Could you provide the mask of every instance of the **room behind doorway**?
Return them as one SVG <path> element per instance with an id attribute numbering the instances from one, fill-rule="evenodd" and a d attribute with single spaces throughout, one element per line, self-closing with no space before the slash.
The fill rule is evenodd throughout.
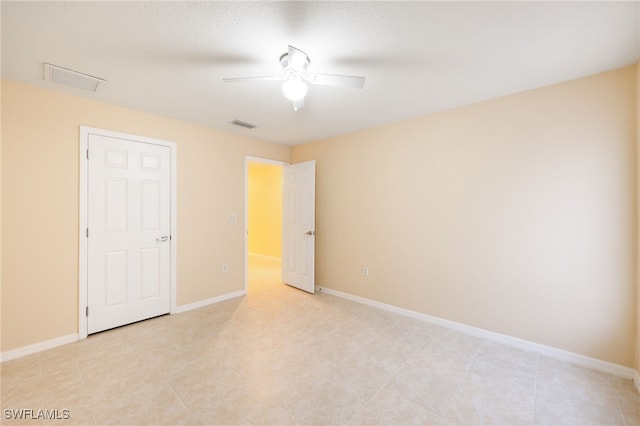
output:
<path id="1" fill-rule="evenodd" d="M 275 268 L 280 268 L 282 252 L 282 180 L 283 164 L 266 160 L 255 159 L 247 162 L 247 242 L 246 247 L 247 253 L 247 291 L 254 290 L 252 283 L 263 282 L 263 276 L 266 272 L 273 278 Z M 264 269 L 264 265 L 269 265 L 268 272 Z"/>

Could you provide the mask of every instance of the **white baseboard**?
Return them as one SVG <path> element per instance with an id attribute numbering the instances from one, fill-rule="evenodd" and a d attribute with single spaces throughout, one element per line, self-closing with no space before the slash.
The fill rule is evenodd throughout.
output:
<path id="1" fill-rule="evenodd" d="M 170 314 L 176 314 L 185 312 L 203 307 L 231 299 L 243 296 L 247 293 L 242 290 L 233 292 L 214 297 L 189 304 L 177 306 L 175 308 Z"/>
<path id="2" fill-rule="evenodd" d="M 324 287 L 317 287 L 318 291 L 388 311 L 448 328 L 520 349 L 563 361 L 576 365 L 611 374 L 628 379 L 634 379 L 636 386 L 640 389 L 640 377 L 634 369 L 545 345 L 474 327 L 433 316 L 383 303 Z"/>
<path id="3" fill-rule="evenodd" d="M 3 352 L 0 355 L 0 362 L 3 362 L 19 358 L 25 356 L 57 347 L 78 341 L 79 338 L 77 333 L 76 333 L 56 338 L 50 340 L 29 345 L 19 348 Z"/>

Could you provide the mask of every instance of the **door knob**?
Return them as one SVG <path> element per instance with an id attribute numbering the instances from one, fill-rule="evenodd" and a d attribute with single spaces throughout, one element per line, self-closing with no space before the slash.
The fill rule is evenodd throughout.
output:
<path id="1" fill-rule="evenodd" d="M 305 236 L 306 235 L 312 236 L 315 235 L 315 231 L 314 231 L 308 230 L 310 231 L 305 232 Z"/>
<path id="2" fill-rule="evenodd" d="M 163 236 L 161 237 L 156 239 L 157 242 L 164 242 L 168 240 L 170 238 L 167 236 Z"/>

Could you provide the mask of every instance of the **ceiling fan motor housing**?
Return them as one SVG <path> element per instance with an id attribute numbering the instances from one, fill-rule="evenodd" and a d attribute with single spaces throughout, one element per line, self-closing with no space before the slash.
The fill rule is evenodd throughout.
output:
<path id="1" fill-rule="evenodd" d="M 280 63 L 284 71 L 286 72 L 289 70 L 295 73 L 301 73 L 306 72 L 310 64 L 310 60 L 308 56 L 305 56 L 305 59 L 300 69 L 295 69 L 289 62 L 289 53 L 284 53 L 280 58 Z"/>

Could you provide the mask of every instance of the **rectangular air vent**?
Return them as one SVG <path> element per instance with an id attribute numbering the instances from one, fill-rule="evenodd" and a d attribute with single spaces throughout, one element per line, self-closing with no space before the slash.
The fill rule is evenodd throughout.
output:
<path id="1" fill-rule="evenodd" d="M 242 121 L 235 119 L 237 120 L 232 121 L 231 124 L 249 129 L 254 129 L 252 128 L 258 127 L 254 124 Z"/>
<path id="2" fill-rule="evenodd" d="M 47 63 L 44 63 L 44 80 L 51 81 L 71 86 L 78 88 L 95 92 L 100 84 L 106 81 L 106 80 L 86 74 Z"/>

